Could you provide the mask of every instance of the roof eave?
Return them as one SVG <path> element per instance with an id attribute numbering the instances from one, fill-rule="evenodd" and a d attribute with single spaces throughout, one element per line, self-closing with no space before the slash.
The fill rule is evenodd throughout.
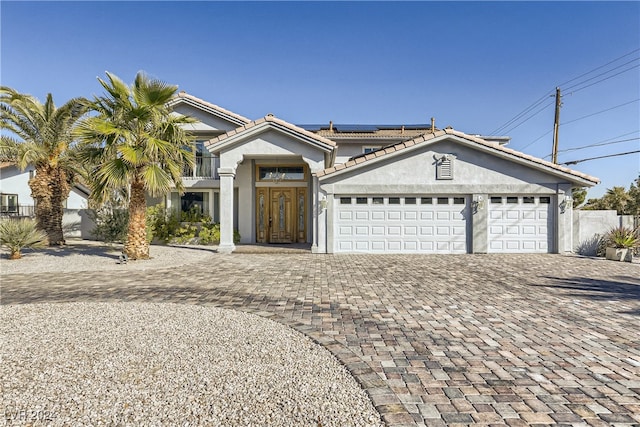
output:
<path id="1" fill-rule="evenodd" d="M 469 147 L 491 153 L 499 157 L 563 178 L 579 186 L 591 187 L 600 183 L 598 178 L 587 176 L 566 168 L 512 150 L 499 145 L 495 145 L 481 139 L 455 131 L 447 129 L 433 134 L 422 135 L 411 140 L 399 143 L 386 149 L 371 153 L 360 161 L 351 160 L 343 164 L 326 169 L 318 175 L 320 180 L 340 175 L 368 165 L 372 165 L 383 159 L 387 159 L 404 152 L 410 151 L 448 139 L 453 139 Z"/>
<path id="2" fill-rule="evenodd" d="M 296 132 L 288 127 L 281 124 L 275 121 L 263 119 L 256 121 L 256 125 L 249 127 L 244 126 L 217 137 L 205 142 L 205 147 L 214 154 L 234 145 L 246 138 L 260 134 L 272 129 L 279 131 L 311 145 L 325 152 L 329 153 L 335 149 L 335 145 L 328 144 L 314 138 L 310 138 L 302 133 Z"/>
<path id="3" fill-rule="evenodd" d="M 240 126 L 248 123 L 252 120 L 218 106 L 207 102 L 191 95 L 182 92 L 168 102 L 168 106 L 174 106 L 180 103 L 183 103 L 199 109 L 203 111 Z"/>

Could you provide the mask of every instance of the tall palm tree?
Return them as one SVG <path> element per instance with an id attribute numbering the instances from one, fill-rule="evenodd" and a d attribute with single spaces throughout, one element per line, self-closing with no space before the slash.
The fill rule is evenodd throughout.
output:
<path id="1" fill-rule="evenodd" d="M 146 194 L 156 197 L 167 194 L 171 188 L 183 189 L 181 177 L 184 165 L 194 167 L 195 161 L 193 138 L 185 129 L 184 124 L 195 122 L 191 118 L 173 113 L 167 103 L 176 95 L 177 87 L 148 77 L 142 72 L 138 73 L 132 86 L 128 86 L 116 76 L 107 72 L 107 80 L 98 79 L 106 94 L 95 98 L 92 107 L 95 114 L 82 121 L 77 130 L 78 137 L 87 145 L 82 158 L 95 167 L 91 183 L 93 196 L 99 202 L 106 200 L 114 192 L 126 187 L 129 194 L 129 223 L 124 251 L 130 259 L 149 259 L 149 244 L 146 237 Z"/>
<path id="2" fill-rule="evenodd" d="M 85 98 L 73 98 L 57 109 L 54 103 L 52 95 L 48 94 L 44 104 L 32 96 L 20 93 L 6 86 L 0 86 L 0 128 L 7 131 L 1 135 L 0 154 L 4 160 L 14 161 L 22 171 L 29 165 L 35 166 L 35 175 L 28 181 L 34 201 L 37 226 L 47 234 L 49 245 L 61 245 L 65 243 L 62 227 L 62 219 L 64 211 L 64 202 L 68 197 L 79 171 L 76 155 L 78 147 L 73 138 L 73 130 L 80 118 L 87 112 L 88 102 Z"/>

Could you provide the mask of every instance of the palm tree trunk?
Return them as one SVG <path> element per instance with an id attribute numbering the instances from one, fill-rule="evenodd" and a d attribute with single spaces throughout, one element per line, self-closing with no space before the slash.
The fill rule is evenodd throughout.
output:
<path id="1" fill-rule="evenodd" d="M 149 259 L 149 246 L 146 236 L 146 204 L 144 184 L 141 179 L 135 178 L 131 186 L 131 190 L 129 208 L 129 220 L 127 240 L 124 251 L 130 259 Z"/>
<path id="2" fill-rule="evenodd" d="M 50 246 L 64 245 L 65 243 L 62 226 L 62 222 L 64 211 L 64 202 L 68 198 L 71 187 L 69 183 L 65 172 L 61 169 L 49 166 L 36 167 L 36 174 L 29 182 L 35 204 L 35 210 L 37 227 L 45 232 Z"/>

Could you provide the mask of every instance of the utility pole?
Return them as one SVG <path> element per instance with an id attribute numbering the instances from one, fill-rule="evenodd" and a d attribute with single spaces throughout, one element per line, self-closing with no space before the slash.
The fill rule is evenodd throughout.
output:
<path id="1" fill-rule="evenodd" d="M 559 87 L 556 87 L 556 94 L 555 110 L 554 131 L 553 139 L 552 156 L 552 161 L 555 165 L 559 162 L 557 160 L 558 146 L 559 128 L 559 124 L 561 101 L 561 92 Z"/>

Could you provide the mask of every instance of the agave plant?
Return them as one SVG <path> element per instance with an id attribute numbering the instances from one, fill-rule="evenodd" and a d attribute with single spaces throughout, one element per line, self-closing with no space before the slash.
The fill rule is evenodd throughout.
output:
<path id="1" fill-rule="evenodd" d="M 0 245 L 7 247 L 10 252 L 10 259 L 14 260 L 22 257 L 21 249 L 25 248 L 42 248 L 47 246 L 47 234 L 37 228 L 35 221 L 28 219 L 7 219 L 0 221 Z"/>
<path id="2" fill-rule="evenodd" d="M 611 229 L 605 238 L 608 246 L 618 248 L 626 248 L 631 249 L 640 247 L 640 228 L 633 229 L 629 227 L 620 226 Z"/>

